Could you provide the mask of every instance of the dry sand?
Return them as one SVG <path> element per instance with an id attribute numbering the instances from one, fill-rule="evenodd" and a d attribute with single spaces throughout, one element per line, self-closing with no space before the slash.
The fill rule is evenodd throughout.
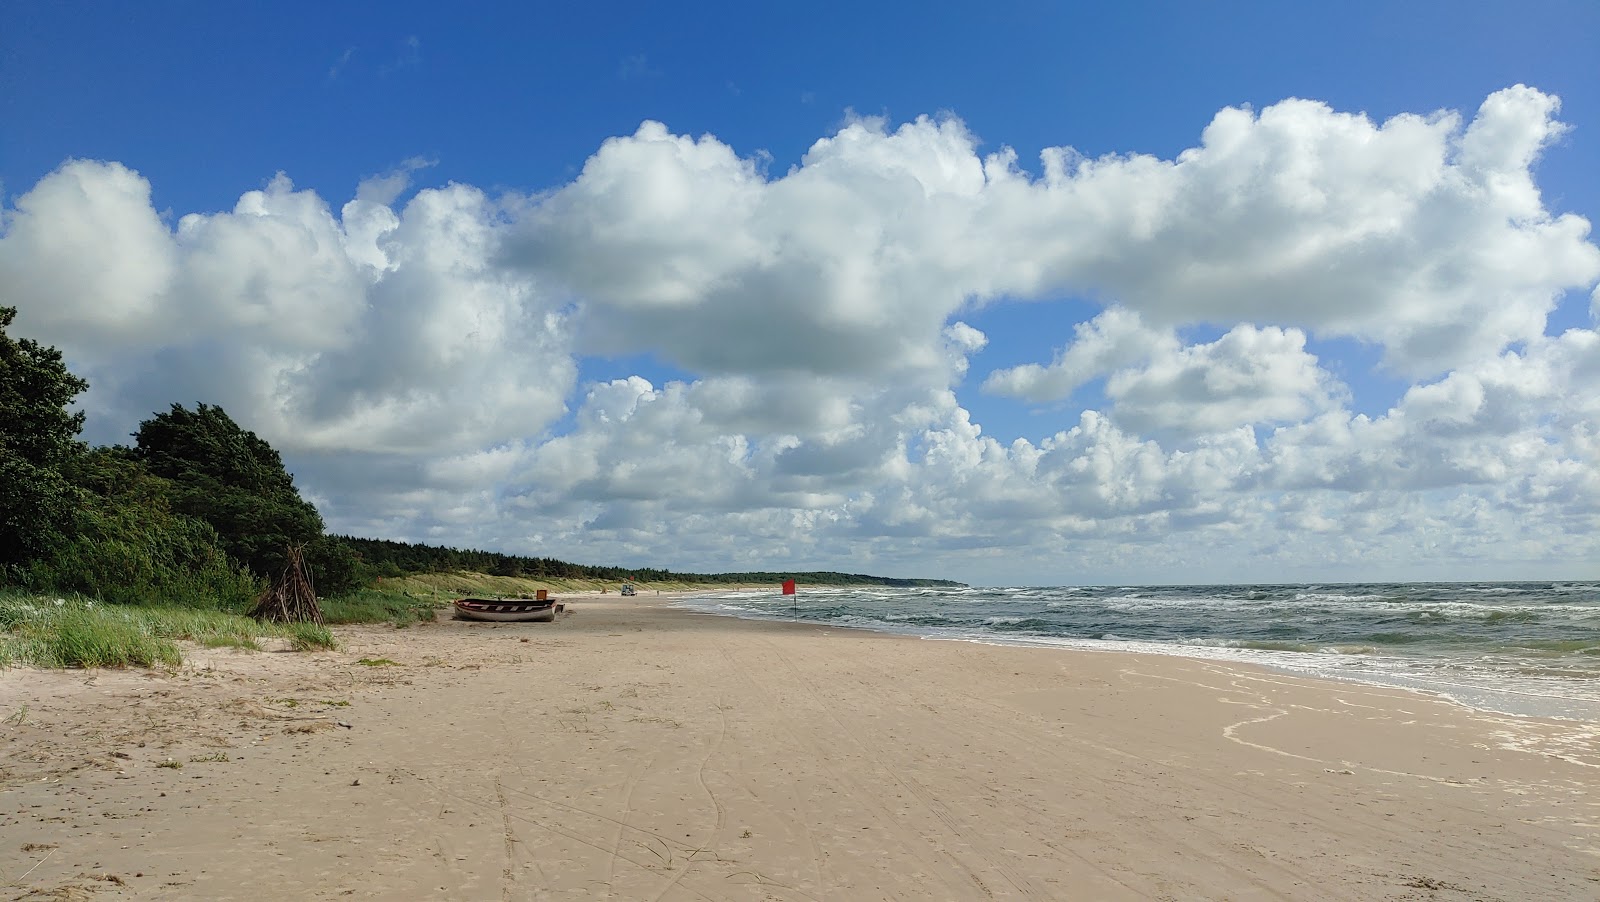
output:
<path id="1" fill-rule="evenodd" d="M 1097 899 L 1592 900 L 1600 897 L 1595 726 L 1484 715 L 1415 694 L 1185 659 L 934 642 L 819 627 L 737 621 L 671 610 L 655 597 L 571 599 L 571 614 L 552 624 L 439 623 L 422 627 L 338 629 L 341 651 L 311 654 L 195 650 L 179 673 L 0 671 L 0 897 L 23 899 L 417 899 L 830 900 Z"/>

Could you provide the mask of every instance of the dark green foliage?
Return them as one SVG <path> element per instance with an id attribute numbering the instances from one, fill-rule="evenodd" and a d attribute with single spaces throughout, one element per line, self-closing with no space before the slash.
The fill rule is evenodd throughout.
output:
<path id="1" fill-rule="evenodd" d="M 193 412 L 175 403 L 169 411 L 142 422 L 135 436 L 138 457 L 153 474 L 170 480 L 174 484 L 173 509 L 204 521 L 215 529 L 226 552 L 258 577 L 274 579 L 284 567 L 286 548 L 305 544 L 321 536 L 323 523 L 314 506 L 301 499 L 277 452 L 255 434 L 238 426 L 221 408 L 200 403 Z"/>
<path id="2" fill-rule="evenodd" d="M 176 403 L 169 411 L 142 422 L 135 436 L 139 456 L 155 475 L 191 484 L 211 483 L 275 498 L 298 495 L 277 451 L 253 433 L 240 427 L 220 407 L 201 403 L 193 412 Z"/>
<path id="3" fill-rule="evenodd" d="M 114 604 L 152 604 L 243 612 L 259 591 L 256 581 L 223 553 L 216 532 L 207 523 L 172 511 L 168 500 L 173 490 L 170 481 L 150 475 L 125 448 L 99 448 L 81 455 L 66 469 L 80 500 L 67 533 L 24 570 L 26 584 L 56 591 L 76 592 Z"/>
<path id="4" fill-rule="evenodd" d="M 733 584 L 770 582 L 777 583 L 793 577 L 808 585 L 877 585 L 897 587 L 955 587 L 963 585 L 945 580 L 895 578 L 833 572 L 758 572 L 703 574 L 677 572 L 656 568 L 580 565 L 549 558 L 538 558 L 345 536 L 339 538 L 359 556 L 362 568 L 368 576 L 395 576 L 412 573 L 465 571 L 537 579 L 572 579 L 662 581 Z"/>
<path id="5" fill-rule="evenodd" d="M 0 577 L 33 561 L 62 540 L 76 502 L 76 495 L 58 471 L 33 465 L 12 452 L 0 441 Z"/>
<path id="6" fill-rule="evenodd" d="M 494 562 L 490 571 L 491 575 L 507 577 L 520 577 L 524 575 L 523 563 L 520 558 L 507 555 L 500 555 Z"/>
<path id="7" fill-rule="evenodd" d="M 303 556 L 318 596 L 327 597 L 342 595 L 361 589 L 367 582 L 362 573 L 354 551 L 343 539 L 322 534 L 305 545 Z"/>
<path id="8" fill-rule="evenodd" d="M 77 499 L 59 470 L 84 447 L 77 439 L 85 415 L 81 412 L 69 414 L 65 408 L 88 386 L 86 382 L 67 371 L 60 352 L 27 339 L 13 340 L 4 332 L 14 322 L 17 308 L 0 306 L 0 568 L 30 562 L 63 536 Z"/>

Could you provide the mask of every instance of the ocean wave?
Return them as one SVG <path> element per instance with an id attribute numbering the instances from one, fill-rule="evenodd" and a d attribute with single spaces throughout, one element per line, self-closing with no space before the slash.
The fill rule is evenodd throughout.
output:
<path id="1" fill-rule="evenodd" d="M 941 615 L 913 614 L 895 614 L 885 615 L 883 619 L 892 623 L 898 623 L 916 626 L 950 626 L 957 625 L 957 622 Z"/>
<path id="2" fill-rule="evenodd" d="M 1026 646 L 1134 651 L 1248 662 L 1302 672 L 1426 689 L 1456 696 L 1559 698 L 1594 701 L 1600 713 L 1600 587 L 1592 583 L 1507 585 L 1395 584 L 1113 587 L 819 590 L 792 597 L 770 592 L 716 592 L 700 596 L 680 606 L 710 613 L 771 620 L 791 619 L 905 635 Z"/>
<path id="3" fill-rule="evenodd" d="M 1177 644 L 1209 648 L 1223 648 L 1246 649 L 1265 651 L 1281 651 L 1303 653 L 1315 653 L 1320 650 L 1318 646 L 1310 643 L 1287 641 L 1220 638 L 1200 638 L 1202 639 L 1185 640 Z"/>
<path id="4" fill-rule="evenodd" d="M 992 629 L 1005 632 L 1020 631 L 1050 632 L 1053 625 L 1047 621 L 1032 617 L 1016 617 L 1000 616 L 987 618 L 982 621 L 983 625 Z"/>

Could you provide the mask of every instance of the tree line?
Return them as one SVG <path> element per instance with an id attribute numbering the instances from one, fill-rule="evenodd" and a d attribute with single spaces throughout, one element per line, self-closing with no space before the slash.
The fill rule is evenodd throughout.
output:
<path id="1" fill-rule="evenodd" d="M 378 577 L 430 572 L 467 571 L 536 578 L 747 583 L 799 578 L 808 584 L 955 585 L 944 581 L 895 579 L 840 573 L 681 573 L 655 568 L 577 565 L 560 560 L 327 534 L 318 510 L 300 496 L 277 451 L 218 407 L 201 403 L 191 409 L 177 403 L 141 422 L 131 444 L 91 447 L 79 439 L 86 415 L 69 409 L 89 383 L 70 372 L 57 349 L 7 335 L 18 310 L 0 306 L 0 584 L 37 592 L 76 592 L 112 603 L 181 605 L 239 611 L 247 608 L 269 580 L 281 574 L 290 547 L 301 547 L 320 595 L 333 596 L 356 590 Z"/>
<path id="2" fill-rule="evenodd" d="M 339 536 L 339 540 L 353 549 L 368 572 L 376 576 L 398 576 L 421 573 L 463 571 L 539 579 L 634 580 L 644 582 L 688 582 L 718 584 L 776 583 L 793 578 L 810 585 L 877 585 L 897 587 L 952 587 L 960 584 L 943 580 L 894 578 L 826 571 L 709 573 L 681 572 L 658 568 L 576 564 L 552 558 L 525 556 L 387 540 Z"/>

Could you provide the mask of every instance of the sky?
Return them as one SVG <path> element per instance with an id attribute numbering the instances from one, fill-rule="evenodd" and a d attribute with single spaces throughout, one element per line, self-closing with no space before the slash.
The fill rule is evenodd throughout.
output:
<path id="1" fill-rule="evenodd" d="M 91 388 L 80 399 L 90 443 L 126 443 L 140 421 L 175 404 L 216 403 L 275 447 L 332 532 L 608 564 L 704 572 L 833 570 L 1001 585 L 1600 578 L 1600 97 L 1600 5 L 1593 2 L 814 4 L 73 3 L 21 0 L 0 6 L 0 303 L 20 309 L 11 333 L 58 347 Z"/>

